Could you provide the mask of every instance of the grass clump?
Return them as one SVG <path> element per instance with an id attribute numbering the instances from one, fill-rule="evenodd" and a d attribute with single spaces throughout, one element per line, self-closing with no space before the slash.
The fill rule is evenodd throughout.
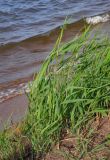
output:
<path id="1" fill-rule="evenodd" d="M 95 36 L 92 40 L 90 37 L 89 28 L 80 36 L 75 38 L 69 42 L 61 45 L 61 41 L 63 34 L 63 28 L 61 33 L 56 43 L 54 48 L 43 64 L 41 69 L 30 88 L 29 99 L 29 111 L 27 116 L 21 127 L 21 137 L 25 137 L 29 140 L 33 150 L 37 155 L 41 155 L 45 154 L 48 150 L 62 139 L 64 135 L 68 133 L 68 130 L 72 134 L 77 135 L 78 142 L 76 150 L 79 150 L 79 155 L 75 156 L 80 159 L 88 154 L 93 152 L 93 147 L 91 150 L 89 146 L 91 142 L 91 137 L 93 137 L 93 130 L 87 127 L 89 122 L 95 117 L 99 117 L 107 116 L 109 112 L 110 96 L 110 42 L 108 38 L 101 39 L 100 42 Z M 4 142 L 9 144 L 8 152 L 12 152 L 11 150 L 14 142 L 8 138 Z M 5 151 L 3 149 L 5 144 L 1 144 L 1 155 L 4 155 Z M 87 131 L 86 138 L 82 136 L 85 129 Z M 2 137 L 0 134 L 0 140 L 2 143 Z M 7 135 L 3 134 L 5 137 L 9 137 Z M 94 153 L 95 151 L 96 145 L 94 148 Z"/>
<path id="2" fill-rule="evenodd" d="M 60 46 L 60 42 L 63 34 L 60 35 L 55 47 L 44 63 L 38 75 L 33 83 L 29 97 L 30 102 L 29 107 L 29 113 L 27 119 L 27 126 L 25 130 L 32 142 L 34 149 L 35 150 L 42 153 L 46 151 L 49 147 L 55 144 L 61 137 L 61 133 L 65 130 L 70 129 L 73 134 L 86 123 L 90 119 L 94 116 L 99 114 L 102 116 L 106 116 L 109 110 L 110 94 L 110 41 L 106 38 L 98 41 L 96 36 L 94 39 L 90 39 L 90 34 L 87 29 L 82 35 L 67 43 Z"/>

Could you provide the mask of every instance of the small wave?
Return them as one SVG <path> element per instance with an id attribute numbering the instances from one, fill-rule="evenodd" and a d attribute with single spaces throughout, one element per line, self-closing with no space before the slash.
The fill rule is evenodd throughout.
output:
<path id="1" fill-rule="evenodd" d="M 109 21 L 110 19 L 110 15 L 108 14 L 104 14 L 106 15 L 100 15 L 92 17 L 90 17 L 86 18 L 86 22 L 89 24 L 93 24 L 94 25 L 99 23 L 103 23 Z"/>
<path id="2" fill-rule="evenodd" d="M 29 88 L 28 83 L 21 83 L 23 84 L 19 84 L 17 87 L 8 89 L 0 92 L 0 103 L 1 103 L 9 99 L 18 95 L 21 95 L 25 93 L 29 93 L 30 89 Z M 31 81 L 30 84 L 32 83 Z"/>

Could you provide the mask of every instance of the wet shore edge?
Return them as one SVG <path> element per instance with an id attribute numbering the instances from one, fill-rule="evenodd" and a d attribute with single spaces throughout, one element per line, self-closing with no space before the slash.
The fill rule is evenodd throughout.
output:
<path id="1" fill-rule="evenodd" d="M 7 125 L 7 127 L 15 124 L 21 121 L 25 116 L 27 112 L 28 108 L 28 99 L 26 94 L 20 94 L 22 95 L 18 95 L 7 100 L 1 103 L 0 104 L 0 130 L 3 130 L 5 126 L 6 127 Z"/>

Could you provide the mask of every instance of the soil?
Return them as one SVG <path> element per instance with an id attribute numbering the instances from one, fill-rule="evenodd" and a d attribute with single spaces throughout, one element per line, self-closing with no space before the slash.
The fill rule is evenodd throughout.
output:
<path id="1" fill-rule="evenodd" d="M 76 136 L 72 136 L 69 134 L 67 135 L 66 135 L 64 139 L 60 141 L 60 143 L 56 146 L 58 147 L 53 148 L 53 150 L 49 153 L 48 153 L 44 159 L 45 160 L 74 160 L 79 157 L 79 152 L 75 149 L 77 146 L 77 140 Z M 90 143 L 88 145 L 88 152 L 94 148 L 94 147 L 102 144 L 107 141 L 106 140 L 107 135 L 109 135 L 110 133 L 110 120 L 107 116 L 106 118 L 101 118 L 97 123 L 97 119 L 90 127 L 95 129 L 95 131 L 92 136 Z M 110 160 L 110 143 L 106 145 L 107 148 L 102 149 L 102 150 L 97 152 L 93 154 L 89 154 L 89 156 L 80 157 L 78 160 L 93 160 L 95 157 L 95 160 L 99 160 L 103 157 L 106 157 L 106 160 Z M 67 158 L 71 156 L 71 159 Z M 84 138 L 83 135 L 82 138 Z M 83 134 L 84 136 L 84 131 Z M 59 148 L 58 146 L 59 144 Z"/>

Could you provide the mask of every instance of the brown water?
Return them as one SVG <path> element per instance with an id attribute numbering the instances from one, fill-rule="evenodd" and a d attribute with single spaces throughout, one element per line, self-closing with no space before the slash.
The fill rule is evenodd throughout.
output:
<path id="1" fill-rule="evenodd" d="M 110 28 L 109 14 L 110 8 L 110 0 L 96 0 L 98 1 L 92 0 L 93 1 L 85 0 L 59 0 L 61 1 L 53 0 L 26 0 L 28 1 L 22 0 L 17 1 L 11 0 L 1 0 L 0 3 L 0 102 L 4 101 L 13 96 L 23 92 L 28 89 L 27 82 L 33 79 L 33 74 L 38 72 L 42 63 L 52 48 L 57 38 L 60 31 L 60 26 L 62 26 L 65 18 L 67 15 L 69 18 L 67 28 L 64 36 L 63 41 L 70 39 L 80 32 L 84 25 L 88 23 L 95 24 L 94 22 L 97 22 L 97 25 L 93 25 L 95 30 L 100 27 L 102 34 L 110 34 L 109 28 Z M 95 19 L 90 19 L 92 15 Z M 90 18 L 88 22 L 86 17 Z"/>

